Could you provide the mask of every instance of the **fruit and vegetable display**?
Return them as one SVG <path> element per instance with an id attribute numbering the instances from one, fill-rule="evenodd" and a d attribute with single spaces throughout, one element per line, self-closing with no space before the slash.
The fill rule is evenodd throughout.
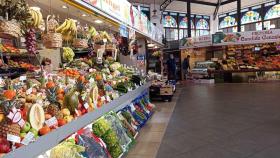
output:
<path id="1" fill-rule="evenodd" d="M 6 78 L 4 86 L 1 89 L 1 98 L 0 103 L 2 119 L 0 125 L 0 135 L 5 138 L 10 134 L 24 140 L 25 136 L 32 134 L 33 138 L 27 143 L 18 142 L 19 146 L 26 145 L 36 140 L 39 136 L 43 136 L 89 112 L 97 110 L 107 103 L 132 90 L 145 83 L 145 77 L 139 75 L 135 69 L 105 59 L 104 65 L 95 65 L 87 69 L 68 68 L 53 74 L 44 76 L 44 78 L 24 77 L 17 78 L 12 80 Z M 109 151 L 112 157 L 116 157 L 127 150 L 136 132 L 147 120 L 150 116 L 152 109 L 147 101 L 143 97 L 134 101 L 134 107 L 129 111 L 139 126 L 136 130 L 132 127 L 131 119 L 124 121 L 125 117 L 119 120 L 117 114 L 110 114 L 103 116 L 104 122 L 93 124 L 94 134 L 102 138 L 107 145 Z M 12 142 L 10 142 L 10 149 L 14 148 Z"/>
<path id="2" fill-rule="evenodd" d="M 280 69 L 280 54 L 279 50 L 276 49 L 277 45 L 276 43 L 272 43 L 270 44 L 250 45 L 230 46 L 228 47 L 226 55 L 226 60 L 224 60 L 222 64 L 223 66 L 223 70 L 271 70 L 276 69 L 274 70 Z"/>

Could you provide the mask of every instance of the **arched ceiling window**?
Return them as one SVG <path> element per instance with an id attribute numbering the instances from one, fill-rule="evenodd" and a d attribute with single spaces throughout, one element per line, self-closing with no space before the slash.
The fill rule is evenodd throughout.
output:
<path id="1" fill-rule="evenodd" d="M 269 9 L 265 15 L 264 20 L 274 19 L 275 18 L 279 18 L 280 16 L 280 4 L 276 4 L 278 5 L 275 5 L 271 8 Z"/>
<path id="2" fill-rule="evenodd" d="M 226 16 L 220 23 L 219 27 L 222 28 L 231 27 L 237 25 L 236 19 L 232 16 Z"/>
<path id="3" fill-rule="evenodd" d="M 163 21 L 163 26 L 166 27 L 177 27 L 177 23 L 175 18 L 169 15 L 165 15 L 167 16 L 164 16 Z"/>
<path id="4" fill-rule="evenodd" d="M 241 24 L 246 24 L 260 21 L 261 19 L 261 17 L 259 13 L 255 11 L 249 11 L 245 13 L 241 19 Z"/>
<path id="5" fill-rule="evenodd" d="M 188 28 L 188 18 L 186 17 L 182 19 L 179 24 L 179 28 Z M 191 23 L 191 28 L 194 29 L 194 24 L 192 20 Z"/>

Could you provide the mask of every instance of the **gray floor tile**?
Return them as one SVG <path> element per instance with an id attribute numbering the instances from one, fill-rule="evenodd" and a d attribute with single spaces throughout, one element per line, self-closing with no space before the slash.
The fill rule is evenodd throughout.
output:
<path id="1" fill-rule="evenodd" d="M 262 156 L 271 153 L 272 157 L 277 154 L 276 150 L 280 147 L 274 145 L 280 143 L 280 105 L 278 101 L 279 95 L 280 84 L 226 84 L 204 85 L 190 85 L 183 87 L 182 92 L 178 100 L 171 118 L 168 125 L 161 145 L 157 157 L 159 158 L 172 157 L 172 153 L 176 153 L 176 157 L 193 158 L 232 158 L 247 157 L 256 154 L 257 158 L 270 158 L 269 156 Z M 270 149 L 271 145 L 275 147 Z M 278 157 L 280 157 L 280 151 Z"/>

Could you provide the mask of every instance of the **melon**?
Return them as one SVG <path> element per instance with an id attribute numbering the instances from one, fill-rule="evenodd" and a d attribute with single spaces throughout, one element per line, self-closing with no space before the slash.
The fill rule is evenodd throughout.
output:
<path id="1" fill-rule="evenodd" d="M 28 115 L 28 119 L 30 123 L 30 124 L 34 129 L 38 130 L 42 128 L 45 121 L 45 117 L 44 110 L 42 106 L 38 104 L 34 104 L 29 108 Z"/>
<path id="2" fill-rule="evenodd" d="M 95 85 L 92 89 L 90 93 L 90 96 L 93 102 L 97 102 L 98 96 L 99 96 L 98 87 Z"/>
<path id="3" fill-rule="evenodd" d="M 72 90 L 68 92 L 65 96 L 63 102 L 64 107 L 68 108 L 70 110 L 71 114 L 75 114 L 75 109 L 79 108 L 78 107 L 79 101 L 78 95 L 75 90 Z"/>

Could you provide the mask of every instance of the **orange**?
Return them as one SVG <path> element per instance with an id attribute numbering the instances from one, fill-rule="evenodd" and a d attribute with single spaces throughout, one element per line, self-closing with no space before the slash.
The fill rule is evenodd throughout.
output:
<path id="1" fill-rule="evenodd" d="M 16 92 L 13 90 L 5 90 L 4 93 L 4 97 L 9 100 L 11 100 L 16 96 Z"/>
<path id="2" fill-rule="evenodd" d="M 50 132 L 52 130 L 47 126 L 42 127 L 39 131 L 39 134 L 42 135 L 44 135 Z"/>
<path id="3" fill-rule="evenodd" d="M 47 82 L 46 86 L 48 89 L 53 88 L 55 87 L 55 83 L 51 81 Z"/>

